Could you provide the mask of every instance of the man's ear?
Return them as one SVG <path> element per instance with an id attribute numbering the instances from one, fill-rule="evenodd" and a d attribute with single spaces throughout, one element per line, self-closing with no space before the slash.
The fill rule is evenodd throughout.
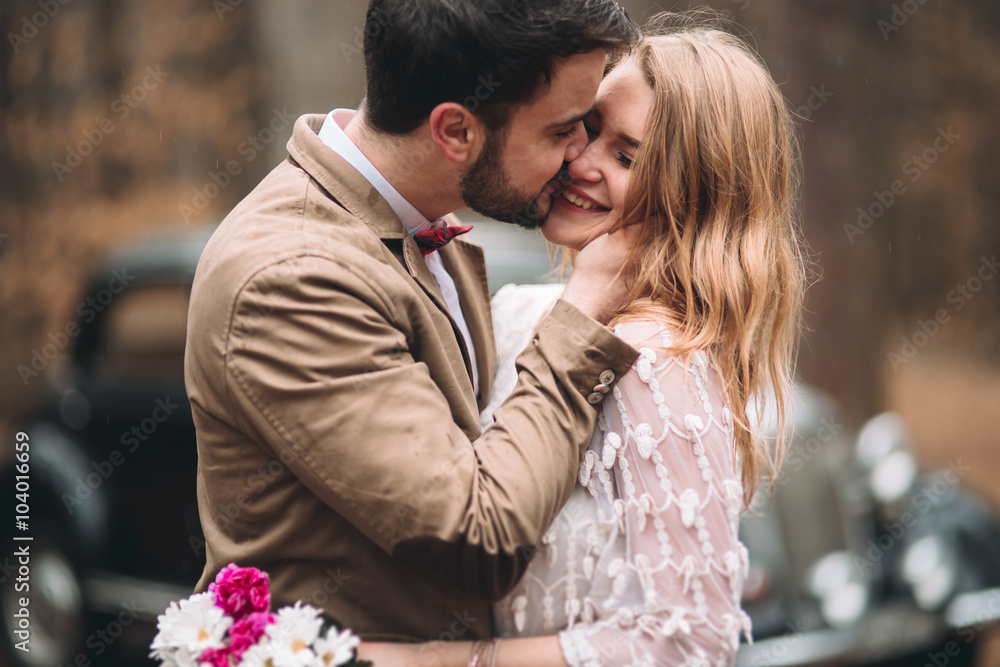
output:
<path id="1" fill-rule="evenodd" d="M 477 157 L 485 139 L 485 129 L 479 119 L 460 103 L 447 102 L 438 105 L 432 110 L 429 119 L 430 130 L 434 142 L 449 160 L 459 163 L 470 161 Z"/>

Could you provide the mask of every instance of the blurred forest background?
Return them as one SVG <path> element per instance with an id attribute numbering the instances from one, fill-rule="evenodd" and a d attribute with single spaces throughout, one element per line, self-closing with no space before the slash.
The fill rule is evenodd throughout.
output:
<path id="1" fill-rule="evenodd" d="M 809 317 L 799 362 L 801 378 L 833 394 L 855 424 L 881 410 L 901 411 L 929 462 L 942 462 L 963 452 L 976 463 L 968 481 L 1000 503 L 1000 491 L 992 481 L 1000 466 L 1000 284 L 992 258 L 1000 249 L 996 156 L 1000 151 L 1000 5 L 988 0 L 958 2 L 793 0 L 716 0 L 710 3 L 742 24 L 800 116 L 805 158 L 805 229 L 822 277 L 809 294 Z M 0 6 L 5 43 L 0 55 L 0 422 L 12 423 L 30 409 L 42 384 L 18 372 L 74 318 L 83 278 L 104 249 L 152 228 L 220 220 L 283 156 L 294 116 L 357 105 L 363 94 L 362 26 L 367 2 L 306 0 L 283 2 L 127 0 L 5 0 Z M 686 7 L 633 0 L 622 3 L 638 22 L 658 9 Z M 235 159 L 241 173 L 216 189 L 211 177 Z"/>
<path id="2" fill-rule="evenodd" d="M 973 467 L 965 481 L 1000 505 L 1000 281 L 1000 237 L 997 156 L 1000 152 L 1000 5 L 992 0 L 857 0 L 714 0 L 707 4 L 731 14 L 746 30 L 799 115 L 804 149 L 805 230 L 821 276 L 809 294 L 808 331 L 803 340 L 798 369 L 803 380 L 830 393 L 844 407 L 851 427 L 887 408 L 902 413 L 928 466 L 959 458 Z M 120 0 L 4 0 L 0 5 L 4 42 L 0 55 L 0 420 L 11 427 L 30 410 L 43 383 L 18 372 L 73 319 L 85 276 L 105 249 L 146 230 L 220 220 L 283 156 L 294 117 L 358 104 L 363 94 L 362 31 L 366 1 Z M 687 5 L 626 0 L 622 3 L 637 22 L 656 11 Z M 216 189 L 211 176 L 235 159 L 241 172 Z"/>

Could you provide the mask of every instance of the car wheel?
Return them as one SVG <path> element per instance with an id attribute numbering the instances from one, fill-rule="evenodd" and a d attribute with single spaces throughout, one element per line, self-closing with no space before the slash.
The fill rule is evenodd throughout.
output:
<path id="1" fill-rule="evenodd" d="M 13 581 L 7 581 L 0 596 L 0 602 L 4 619 L 6 645 L 15 665 L 26 667 L 51 667 L 55 665 L 72 664 L 82 647 L 82 638 L 87 616 L 82 587 L 77 570 L 65 552 L 55 541 L 36 537 L 34 541 L 19 543 L 30 545 L 30 590 L 17 592 Z M 20 629 L 19 618 L 14 615 L 21 608 L 20 600 L 23 596 L 29 598 L 29 652 L 17 648 L 18 643 L 23 641 L 16 631 Z M 17 580 L 17 566 L 15 564 L 11 578 Z"/>

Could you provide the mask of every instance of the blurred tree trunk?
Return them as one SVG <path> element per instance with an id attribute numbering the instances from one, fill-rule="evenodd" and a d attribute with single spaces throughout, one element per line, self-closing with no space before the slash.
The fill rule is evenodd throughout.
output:
<path id="1" fill-rule="evenodd" d="M 47 366 L 57 362 L 49 353 L 84 295 L 78 293 L 94 259 L 110 245 L 149 228 L 219 219 L 268 170 L 266 159 L 248 160 L 237 152 L 242 143 L 268 125 L 270 113 L 251 14 L 236 2 L 97 0 L 86 3 L 7 2 L 0 15 L 5 41 L 2 58 L 0 172 L 0 301 L 4 324 L 0 331 L 0 412 L 13 415 L 25 410 L 43 383 L 41 376 L 25 376 L 17 367 Z M 229 159 L 240 159 L 241 172 L 214 190 L 212 176 Z"/>

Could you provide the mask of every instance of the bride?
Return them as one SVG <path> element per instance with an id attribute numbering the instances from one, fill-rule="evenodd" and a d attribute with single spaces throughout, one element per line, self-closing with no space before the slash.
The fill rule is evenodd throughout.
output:
<path id="1" fill-rule="evenodd" d="M 740 40 L 690 13 L 656 16 L 641 44 L 608 73 L 585 125 L 592 140 L 582 155 L 568 166 L 569 179 L 541 230 L 547 240 L 575 252 L 603 234 L 629 227 L 630 258 L 636 276 L 628 303 L 611 321 L 614 332 L 641 352 L 637 361 L 604 402 L 572 496 L 543 540 L 520 584 L 493 607 L 498 638 L 490 642 L 441 642 L 411 646 L 363 644 L 361 655 L 382 664 L 505 666 L 733 665 L 741 633 L 750 639 L 750 620 L 739 606 L 748 557 L 738 538 L 738 519 L 765 476 L 772 478 L 783 444 L 768 448 L 752 430 L 747 406 L 771 391 L 780 409 L 788 398 L 805 285 L 804 257 L 795 215 L 797 158 L 790 114 L 776 84 L 756 56 Z M 483 414 L 484 425 L 515 384 L 514 356 L 529 343 L 534 327 L 558 297 L 562 286 L 507 286 L 494 298 L 494 319 L 500 358 L 494 396 Z"/>

